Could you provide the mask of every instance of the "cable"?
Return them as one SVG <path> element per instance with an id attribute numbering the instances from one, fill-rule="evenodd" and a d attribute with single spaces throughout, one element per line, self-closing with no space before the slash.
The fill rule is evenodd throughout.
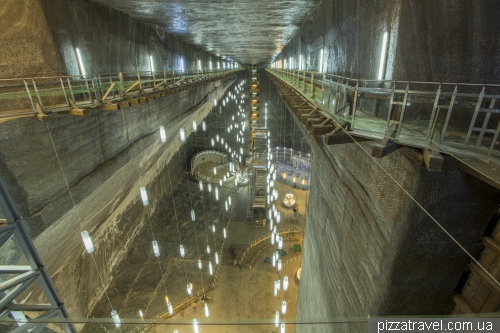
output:
<path id="1" fill-rule="evenodd" d="M 46 125 L 47 131 L 55 153 L 64 181 L 74 208 L 76 211 L 77 217 L 81 227 L 81 230 L 84 231 L 85 230 L 79 213 L 79 209 L 76 208 L 76 204 L 68 183 L 62 164 L 60 159 L 54 142 L 51 134 L 51 130 L 49 128 L 47 123 Z M 104 282 L 95 259 L 93 252 L 90 255 L 93 261 L 95 266 L 105 294 L 112 311 L 114 310 L 108 294 L 107 289 Z M 121 329 L 119 328 L 119 329 L 121 333 Z"/>

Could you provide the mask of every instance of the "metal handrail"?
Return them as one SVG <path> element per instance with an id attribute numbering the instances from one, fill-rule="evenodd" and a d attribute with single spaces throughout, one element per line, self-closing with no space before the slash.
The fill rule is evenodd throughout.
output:
<path id="1" fill-rule="evenodd" d="M 175 71 L 148 71 L 104 73 L 89 75 L 68 75 L 45 77 L 0 79 L 0 122 L 21 117 L 37 115 L 38 119 L 45 121 L 46 113 L 57 112 L 67 112 L 71 110 L 81 110 L 87 108 L 95 108 L 99 106 L 104 106 L 110 109 L 110 104 L 128 101 L 132 98 L 147 98 L 147 94 L 158 95 L 171 89 L 182 88 L 187 85 L 218 78 L 241 69 L 206 71 L 201 70 Z"/>
<path id="2" fill-rule="evenodd" d="M 419 148 L 432 149 L 454 155 L 455 154 L 476 157 L 491 161 L 500 158 L 497 142 L 500 134 L 500 84 L 454 83 L 361 79 L 344 77 L 332 74 L 293 70 L 267 69 L 270 73 L 299 92 L 337 122 L 346 126 L 353 135 L 376 139 L 389 138 L 395 142 Z"/>

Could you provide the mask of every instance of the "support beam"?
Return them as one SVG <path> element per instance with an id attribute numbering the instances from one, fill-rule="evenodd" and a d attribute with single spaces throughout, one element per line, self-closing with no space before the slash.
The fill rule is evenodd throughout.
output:
<path id="1" fill-rule="evenodd" d="M 493 279 L 488 275 L 484 272 L 484 271 L 476 262 L 472 262 L 470 265 L 471 271 L 477 275 L 490 289 L 490 290 L 498 295 L 500 295 L 500 284 L 497 280 Z"/>
<path id="2" fill-rule="evenodd" d="M 496 256 L 500 257 L 500 244 L 499 244 L 492 238 L 488 236 L 484 236 L 482 240 L 483 245 L 494 253 L 495 253 Z"/>
<path id="3" fill-rule="evenodd" d="M 470 307 L 463 298 L 459 294 L 455 294 L 453 297 L 453 301 L 454 301 L 457 307 L 463 314 L 474 315 L 476 315 L 475 314 Z"/>
<path id="4" fill-rule="evenodd" d="M 460 169 L 475 177 L 488 184 L 500 190 L 500 181 L 494 180 L 498 178 L 494 176 L 494 172 L 499 172 L 494 170 L 494 166 L 490 163 L 478 161 L 475 162 L 481 164 L 481 166 L 479 169 L 483 172 L 479 172 L 478 169 L 475 169 L 464 163 L 460 163 L 459 166 Z M 484 173 L 491 174 L 490 178 Z"/>
<path id="5" fill-rule="evenodd" d="M 50 119 L 43 111 L 39 103 L 34 103 L 37 111 L 37 115 L 36 116 L 39 121 L 44 122 L 49 122 L 50 120 Z"/>
<path id="6" fill-rule="evenodd" d="M 435 150 L 431 149 L 424 149 L 423 152 L 424 162 L 429 172 L 430 171 L 441 171 L 442 169 L 443 162 L 444 160 L 441 154 Z"/>
<path id="7" fill-rule="evenodd" d="M 385 138 L 381 143 L 377 144 L 375 144 L 372 148 L 372 152 L 371 154 L 373 157 L 380 158 L 384 157 L 396 151 L 402 147 L 398 144 L 394 142 L 391 140 L 387 140 L 386 142 Z"/>
<path id="8" fill-rule="evenodd" d="M 61 111 L 57 113 L 62 114 L 66 114 L 76 116 L 84 116 L 88 115 L 88 110 L 86 109 L 71 109 L 73 110 L 65 111 Z"/>
<path id="9" fill-rule="evenodd" d="M 27 265 L 22 266 L 14 265 L 10 265 L 6 266 L 2 265 L 1 267 L 0 265 L 0 274 L 20 274 L 25 273 L 29 271 L 31 271 L 31 267 Z"/>
<path id="10" fill-rule="evenodd" d="M 366 138 L 355 136 L 350 136 L 344 132 L 339 132 L 341 133 L 329 134 L 325 135 L 324 139 L 324 143 L 327 145 L 341 144 L 352 143 L 355 141 L 358 142 L 368 141 L 372 141 L 373 139 Z"/>
<path id="11" fill-rule="evenodd" d="M 334 126 L 333 124 L 329 125 L 325 125 L 319 124 L 321 125 L 312 125 L 311 130 L 311 134 L 314 135 L 318 135 L 330 133 L 333 129 L 334 131 Z"/>
<path id="12" fill-rule="evenodd" d="M 384 139 L 380 143 L 373 146 L 371 155 L 377 158 L 381 158 L 397 150 L 403 146 L 398 144 L 391 140 L 397 130 L 397 126 L 398 125 L 394 124 L 386 131 Z"/>

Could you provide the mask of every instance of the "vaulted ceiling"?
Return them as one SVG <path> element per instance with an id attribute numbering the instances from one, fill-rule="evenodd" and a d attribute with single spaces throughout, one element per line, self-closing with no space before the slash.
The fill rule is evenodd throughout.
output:
<path id="1" fill-rule="evenodd" d="M 231 59 L 242 64 L 269 64 L 294 35 L 299 27 L 304 23 L 312 9 L 314 9 L 322 0 L 150 0 L 146 1 L 138 0 L 96 0 L 106 5 L 124 12 L 145 23 L 154 24 L 167 32 L 178 36 L 181 40 L 200 47 L 219 56 Z"/>

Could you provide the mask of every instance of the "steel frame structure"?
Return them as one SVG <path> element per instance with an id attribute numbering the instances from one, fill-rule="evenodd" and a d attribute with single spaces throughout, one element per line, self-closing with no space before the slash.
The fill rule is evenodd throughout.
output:
<path id="1" fill-rule="evenodd" d="M 35 333 L 40 332 L 44 329 L 51 319 L 57 317 L 63 319 L 70 319 L 69 314 L 54 286 L 46 269 L 24 225 L 23 221 L 12 200 L 2 179 L 0 177 L 0 209 L 5 219 L 0 227 L 0 247 L 4 245 L 11 237 L 15 237 L 25 258 L 27 259 L 28 265 L 0 265 L 0 274 L 16 275 L 8 280 L 0 280 L 0 317 L 25 318 L 23 311 L 38 312 L 42 312 L 32 324 L 28 318 L 24 323 L 17 320 L 19 326 L 11 332 L 30 332 Z M 35 281 L 37 280 L 50 304 L 19 304 L 14 299 L 28 288 Z M 62 323 L 62 326 L 67 333 L 78 332 L 71 323 Z"/>

